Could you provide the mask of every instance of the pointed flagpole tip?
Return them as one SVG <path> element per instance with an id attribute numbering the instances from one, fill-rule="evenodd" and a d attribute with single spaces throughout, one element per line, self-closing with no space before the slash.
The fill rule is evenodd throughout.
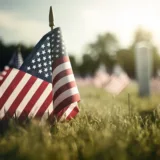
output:
<path id="1" fill-rule="evenodd" d="M 52 29 L 53 31 L 54 21 L 53 15 L 52 6 L 50 6 L 49 15 L 49 26 L 51 27 L 51 31 Z"/>

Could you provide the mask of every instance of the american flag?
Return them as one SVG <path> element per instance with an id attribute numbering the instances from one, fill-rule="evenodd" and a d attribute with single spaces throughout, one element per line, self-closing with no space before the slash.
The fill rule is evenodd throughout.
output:
<path id="1" fill-rule="evenodd" d="M 118 76 L 119 75 L 115 75 L 113 74 L 110 79 L 110 80 L 107 84 L 105 88 L 105 90 L 109 92 L 110 93 L 117 95 L 121 93 L 123 90 L 125 88 L 129 85 L 130 81 L 130 80 L 127 74 L 126 73 L 122 73 Z"/>
<path id="2" fill-rule="evenodd" d="M 0 90 L 0 119 L 5 118 L 6 114 L 12 117 L 16 112 L 16 116 L 20 119 L 26 118 L 26 116 L 31 117 L 35 117 L 40 118 L 43 120 L 49 118 L 55 117 L 60 120 L 65 119 L 70 119 L 76 116 L 79 111 L 77 102 L 81 99 L 78 91 L 74 77 L 69 59 L 67 54 L 65 48 L 62 38 L 61 29 L 56 27 L 55 29 L 46 34 L 38 43 L 19 69 L 9 69 L 4 77 L 1 81 Z"/>
<path id="3" fill-rule="evenodd" d="M 8 66 L 14 68 L 18 68 L 19 69 L 23 63 L 23 58 L 21 52 L 16 51 L 11 58 L 8 64 Z"/>
<path id="4" fill-rule="evenodd" d="M 7 72 L 7 69 L 8 71 L 11 66 L 11 68 L 15 68 L 19 69 L 23 63 L 23 58 L 21 52 L 17 52 L 17 50 L 12 56 L 7 66 L 4 67 L 4 69 L 0 74 L 0 79 L 1 81 L 6 74 Z"/>

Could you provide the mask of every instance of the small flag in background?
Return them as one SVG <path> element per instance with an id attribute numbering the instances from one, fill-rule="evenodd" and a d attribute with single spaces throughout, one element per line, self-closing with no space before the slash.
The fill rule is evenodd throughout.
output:
<path id="1" fill-rule="evenodd" d="M 21 119 L 27 117 L 39 117 L 43 119 L 49 118 L 47 116 L 53 117 L 55 116 L 59 119 L 70 119 L 76 116 L 79 111 L 77 103 L 80 99 L 79 93 L 76 85 L 70 62 L 67 54 L 66 53 L 64 44 L 63 44 L 61 32 L 60 28 L 55 28 L 55 29 L 46 34 L 38 43 L 20 68 L 20 70 L 16 69 L 9 69 L 6 75 L 3 80 L 3 82 L 0 87 L 0 118 L 5 118 L 5 111 L 12 117 L 16 111 L 17 116 Z"/>
<path id="2" fill-rule="evenodd" d="M 19 69 L 23 63 L 23 59 L 22 55 L 20 51 L 16 51 L 13 55 L 11 59 L 8 64 L 9 67 L 15 68 Z"/>
<path id="3" fill-rule="evenodd" d="M 19 69 L 23 62 L 23 58 L 21 53 L 19 48 L 12 56 L 7 66 L 4 67 L 4 69 L 0 74 L 0 83 L 1 85 L 1 81 L 7 73 L 7 71 L 8 71 L 11 66 L 11 68 L 15 68 Z"/>

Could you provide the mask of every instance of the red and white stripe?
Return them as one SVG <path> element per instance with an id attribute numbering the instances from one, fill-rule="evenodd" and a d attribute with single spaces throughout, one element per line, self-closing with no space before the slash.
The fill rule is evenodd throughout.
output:
<path id="1" fill-rule="evenodd" d="M 42 80 L 29 74 L 24 72 L 17 69 L 9 69 L 6 74 L 6 75 L 1 82 L 0 87 L 0 119 L 2 119 L 6 117 L 6 111 L 11 118 L 16 112 L 17 117 L 22 118 L 22 119 L 27 117 L 37 117 L 41 118 L 49 107 L 53 109 L 52 88 L 52 84 Z"/>
<path id="2" fill-rule="evenodd" d="M 116 94 L 117 95 L 121 93 L 123 89 L 127 87 L 130 82 L 129 77 L 124 73 L 123 73 L 119 76 L 112 75 L 111 78 L 111 79 L 107 85 L 106 84 L 105 90 L 113 94 Z"/>
<path id="3" fill-rule="evenodd" d="M 68 56 L 63 57 L 58 59 L 53 65 L 53 75 L 52 84 L 17 69 L 13 69 L 9 68 L 2 72 L 1 76 L 0 85 L 0 119 L 2 119 L 9 115 L 12 118 L 16 112 L 16 116 L 20 119 L 24 119 L 27 117 L 31 118 L 32 117 L 40 118 L 44 120 L 48 119 L 48 116 L 55 116 L 61 121 L 65 119 L 69 120 L 75 117 L 79 111 L 77 102 L 80 100 L 80 97 L 72 70 Z"/>
<path id="4" fill-rule="evenodd" d="M 80 97 L 75 80 L 70 62 L 69 58 L 68 56 L 64 56 L 56 60 L 56 62 L 54 62 L 52 68 L 53 72 L 52 76 L 53 94 L 53 101 L 54 109 L 52 113 L 58 117 L 58 119 L 64 119 L 65 116 L 65 119 L 70 119 L 76 116 L 76 115 L 79 111 L 77 102 L 80 101 Z"/>

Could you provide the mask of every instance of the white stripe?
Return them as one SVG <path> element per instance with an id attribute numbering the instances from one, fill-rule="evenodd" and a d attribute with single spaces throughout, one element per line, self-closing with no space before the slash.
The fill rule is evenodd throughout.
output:
<path id="1" fill-rule="evenodd" d="M 64 100 L 69 97 L 71 97 L 71 96 L 79 93 L 77 87 L 72 87 L 74 88 L 71 88 L 65 91 L 57 97 L 55 101 L 54 102 L 54 106 L 56 107 L 58 105 Z"/>
<path id="2" fill-rule="evenodd" d="M 32 97 L 39 87 L 43 81 L 41 79 L 37 79 L 30 89 L 21 102 L 18 107 L 16 111 L 18 118 L 22 112 Z"/>
<path id="3" fill-rule="evenodd" d="M 10 84 L 17 74 L 18 74 L 19 70 L 16 69 L 12 69 L 12 70 L 5 80 L 0 88 L 0 99 Z"/>
<path id="4" fill-rule="evenodd" d="M 23 59 L 21 53 L 18 53 L 18 68 L 20 68 L 23 63 Z"/>
<path id="5" fill-rule="evenodd" d="M 50 82 L 48 85 L 40 96 L 38 100 L 37 100 L 35 104 L 32 108 L 28 116 L 29 117 L 34 117 L 44 102 L 52 90 L 52 85 Z"/>
<path id="6" fill-rule="evenodd" d="M 69 115 L 78 104 L 76 103 L 78 102 L 75 102 L 71 104 L 66 111 L 65 111 L 60 119 L 60 121 L 64 121 Z"/>
<path id="7" fill-rule="evenodd" d="M 0 111 L 0 117 L 2 118 L 5 114 L 4 110 L 7 111 L 8 111 L 10 107 L 19 94 L 26 84 L 30 78 L 32 76 L 29 74 L 25 74 L 24 76 L 13 91 L 10 95 L 9 97 L 3 106 Z"/>
<path id="8" fill-rule="evenodd" d="M 68 75 L 60 79 L 53 87 L 53 91 L 54 93 L 53 94 L 62 86 L 70 82 L 75 81 L 74 75 L 72 74 L 70 75 Z"/>
<path id="9" fill-rule="evenodd" d="M 58 66 L 53 70 L 53 73 L 52 76 L 53 74 L 52 79 L 53 80 L 57 74 L 64 70 L 70 69 L 71 67 L 71 66 L 70 62 L 67 62 L 63 63 Z"/>
<path id="10" fill-rule="evenodd" d="M 48 117 L 48 115 L 50 115 L 52 113 L 53 109 L 53 101 L 52 101 L 49 106 L 44 113 L 41 119 L 41 121 L 45 121 Z"/>

